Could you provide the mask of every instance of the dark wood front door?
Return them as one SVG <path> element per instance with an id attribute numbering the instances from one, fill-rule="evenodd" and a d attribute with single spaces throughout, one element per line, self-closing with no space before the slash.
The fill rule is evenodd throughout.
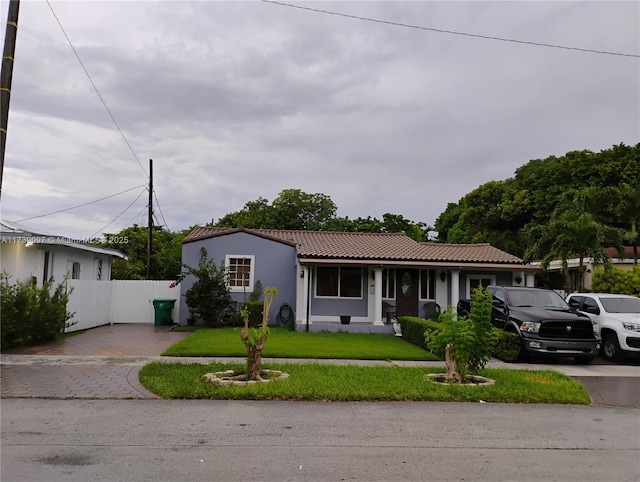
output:
<path id="1" fill-rule="evenodd" d="M 400 268 L 395 270 L 397 275 L 396 284 L 396 316 L 418 316 L 418 291 L 419 287 L 418 270 Z"/>

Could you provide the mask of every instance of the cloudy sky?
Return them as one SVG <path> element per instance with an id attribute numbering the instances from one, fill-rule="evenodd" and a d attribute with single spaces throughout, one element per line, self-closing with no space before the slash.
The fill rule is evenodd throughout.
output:
<path id="1" fill-rule="evenodd" d="M 148 159 L 153 158 L 157 222 L 174 231 L 215 220 L 261 197 L 273 201 L 284 188 L 326 194 L 338 205 L 338 216 L 381 218 L 387 212 L 432 225 L 444 208 L 484 182 L 509 178 L 527 161 L 584 149 L 599 151 L 620 143 L 635 144 L 640 141 L 640 13 L 639 2 L 428 2 L 299 2 L 294 5 L 419 27 L 401 27 L 257 1 L 103 2 L 22 0 L 13 79 L 1 207 L 2 218 L 59 235 L 80 237 L 116 231 L 135 222 L 146 225 Z M 436 32 L 432 29 L 636 55 L 607 55 Z M 120 129 L 121 135 L 66 39 L 56 16 Z M 124 191 L 128 192 L 87 206 L 44 217 L 35 217 L 87 203 Z M 0 15 L 6 20 L 8 2 L 3 0 Z"/>

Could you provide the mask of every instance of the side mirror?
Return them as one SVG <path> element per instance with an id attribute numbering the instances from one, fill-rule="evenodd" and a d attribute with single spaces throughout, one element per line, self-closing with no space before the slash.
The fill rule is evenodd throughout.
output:
<path id="1" fill-rule="evenodd" d="M 587 308 L 586 306 L 584 312 L 595 315 L 599 315 L 600 313 L 600 309 L 597 307 L 592 306 L 588 306 Z"/>
<path id="2" fill-rule="evenodd" d="M 497 308 L 503 308 L 505 305 L 504 301 L 496 298 L 494 298 L 493 301 L 493 306 Z"/>

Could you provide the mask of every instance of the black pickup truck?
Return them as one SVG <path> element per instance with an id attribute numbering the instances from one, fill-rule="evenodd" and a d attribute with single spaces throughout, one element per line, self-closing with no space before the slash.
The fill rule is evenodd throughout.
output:
<path id="1" fill-rule="evenodd" d="M 587 316 L 573 310 L 557 292 L 545 289 L 525 287 L 487 286 L 493 297 L 492 322 L 494 326 L 519 335 L 521 340 L 521 352 L 524 359 L 530 356 L 573 357 L 577 363 L 589 363 L 594 360 L 601 348 L 601 339 L 595 332 L 592 322 Z M 457 308 L 458 315 L 465 316 L 470 313 L 470 300 L 459 300 Z"/>

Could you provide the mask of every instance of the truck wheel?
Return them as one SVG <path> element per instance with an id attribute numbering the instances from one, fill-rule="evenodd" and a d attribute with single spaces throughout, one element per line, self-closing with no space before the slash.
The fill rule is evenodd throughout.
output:
<path id="1" fill-rule="evenodd" d="M 602 356 L 606 359 L 610 361 L 619 361 L 621 357 L 621 349 L 618 342 L 617 335 L 613 333 L 607 333 L 603 338 L 602 352 Z"/>
<path id="2" fill-rule="evenodd" d="M 578 357 L 575 357 L 575 362 L 578 364 L 589 364 L 593 362 L 595 358 L 595 356 L 582 356 Z"/>

